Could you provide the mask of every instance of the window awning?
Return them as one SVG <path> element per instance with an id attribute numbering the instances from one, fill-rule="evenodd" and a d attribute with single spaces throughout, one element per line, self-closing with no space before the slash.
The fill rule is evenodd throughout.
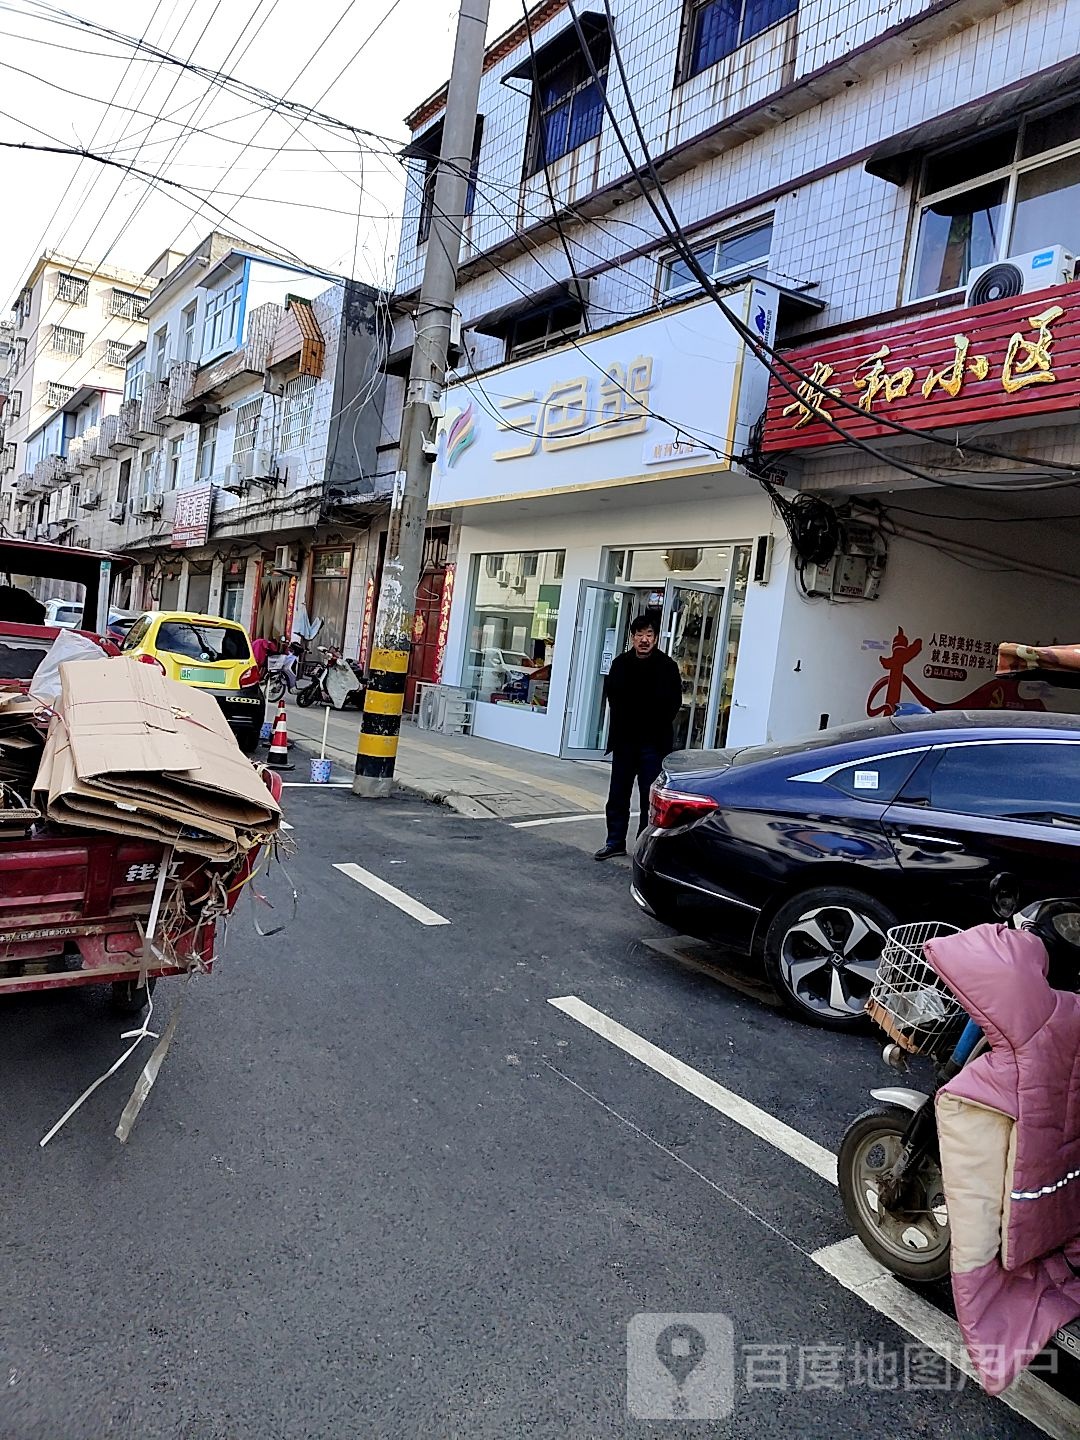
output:
<path id="1" fill-rule="evenodd" d="M 888 139 L 877 146 L 864 165 L 868 173 L 897 185 L 905 184 L 924 152 L 965 139 L 971 135 L 1017 119 L 1025 112 L 1075 93 L 1080 83 L 1080 56 L 1007 87 L 976 103 L 962 106 L 926 121 Z"/>
<path id="2" fill-rule="evenodd" d="M 535 48 L 535 55 L 531 53 L 514 69 L 506 73 L 501 79 L 503 84 L 513 80 L 532 81 L 535 63 L 536 71 L 541 72 L 568 57 L 580 53 L 581 47 L 576 28 L 572 22 L 543 45 Z M 587 43 L 598 36 L 607 32 L 608 26 L 606 15 L 596 10 L 580 11 L 576 14 Z"/>
<path id="3" fill-rule="evenodd" d="M 514 322 L 528 315 L 552 308 L 562 303 L 575 302 L 587 308 L 589 297 L 589 283 L 587 279 L 569 279 L 546 288 L 529 297 L 520 297 L 467 323 L 467 328 L 485 334 L 501 337 L 506 335 Z"/>

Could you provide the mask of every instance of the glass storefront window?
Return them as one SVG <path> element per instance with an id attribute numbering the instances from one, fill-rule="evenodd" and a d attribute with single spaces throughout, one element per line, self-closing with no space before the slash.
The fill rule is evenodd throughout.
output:
<path id="1" fill-rule="evenodd" d="M 564 551 L 550 551 L 478 556 L 474 561 L 473 582 L 462 683 L 475 690 L 479 700 L 518 707 L 541 713 L 547 710 L 551 671 L 561 599 Z"/>

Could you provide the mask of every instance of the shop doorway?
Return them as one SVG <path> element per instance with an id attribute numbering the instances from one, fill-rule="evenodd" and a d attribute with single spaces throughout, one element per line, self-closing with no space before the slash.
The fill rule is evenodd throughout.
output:
<path id="1" fill-rule="evenodd" d="M 658 615 L 661 646 L 678 664 L 683 686 L 683 706 L 675 724 L 675 748 L 708 748 L 721 744 L 726 729 L 729 671 L 733 672 L 733 659 L 729 662 L 734 587 L 729 584 L 698 584 L 669 579 L 661 589 L 614 583 L 581 581 L 574 637 L 574 647 L 561 754 L 570 759 L 602 759 L 607 743 L 608 717 L 603 702 L 604 680 L 615 657 L 628 647 L 630 621 L 645 610 Z"/>

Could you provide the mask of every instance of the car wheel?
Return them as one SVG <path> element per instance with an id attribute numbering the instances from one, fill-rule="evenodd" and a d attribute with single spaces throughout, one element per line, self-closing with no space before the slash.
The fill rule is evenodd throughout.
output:
<path id="1" fill-rule="evenodd" d="M 858 891 L 841 887 L 823 887 L 799 893 L 780 908 L 769 926 L 764 945 L 765 974 L 789 1010 L 802 1018 L 825 1027 L 844 1030 L 860 1027 L 888 930 L 897 923 L 894 915 L 876 899 Z"/>
<path id="2" fill-rule="evenodd" d="M 260 729 L 252 726 L 235 732 L 237 743 L 242 752 L 247 755 L 251 755 L 257 750 L 260 739 Z"/>

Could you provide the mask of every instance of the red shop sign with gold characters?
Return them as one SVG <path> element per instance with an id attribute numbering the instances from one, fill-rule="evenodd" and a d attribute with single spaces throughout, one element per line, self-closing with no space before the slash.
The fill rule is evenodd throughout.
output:
<path id="1" fill-rule="evenodd" d="M 765 451 L 777 452 L 843 443 L 830 421 L 861 440 L 897 434 L 879 416 L 920 429 L 933 430 L 1074 410 L 1080 405 L 1080 283 L 1070 283 L 966 309 L 951 310 L 885 329 L 836 338 L 783 352 L 799 374 L 780 369 L 797 393 L 793 395 L 773 378 L 770 383 L 764 440 Z"/>

